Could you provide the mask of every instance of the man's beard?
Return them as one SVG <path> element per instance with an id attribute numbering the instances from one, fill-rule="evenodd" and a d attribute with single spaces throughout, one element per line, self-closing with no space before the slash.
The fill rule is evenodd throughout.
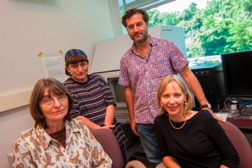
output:
<path id="1" fill-rule="evenodd" d="M 135 43 L 141 43 L 145 42 L 148 37 L 149 36 L 147 30 L 143 35 L 143 37 L 142 38 L 138 40 L 134 39 L 133 35 L 131 38 Z"/>

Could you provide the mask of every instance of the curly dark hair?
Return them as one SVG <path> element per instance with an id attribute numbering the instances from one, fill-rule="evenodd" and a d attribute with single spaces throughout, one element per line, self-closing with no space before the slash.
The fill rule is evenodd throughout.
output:
<path id="1" fill-rule="evenodd" d="M 124 27 L 128 27 L 127 26 L 126 20 L 130 18 L 137 13 L 143 14 L 142 15 L 143 19 L 146 24 L 148 25 L 149 17 L 148 13 L 144 10 L 142 9 L 133 8 L 131 9 L 130 9 L 126 11 L 124 16 L 122 16 L 122 23 Z"/>

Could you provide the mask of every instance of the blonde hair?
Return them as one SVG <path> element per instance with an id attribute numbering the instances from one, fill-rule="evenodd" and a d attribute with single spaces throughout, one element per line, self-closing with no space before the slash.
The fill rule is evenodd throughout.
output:
<path id="1" fill-rule="evenodd" d="M 179 86 L 184 94 L 185 94 L 186 98 L 185 107 L 185 115 L 189 113 L 191 110 L 193 106 L 193 99 L 192 95 L 184 82 L 179 76 L 175 75 L 169 75 L 165 77 L 161 80 L 161 81 L 159 85 L 156 97 L 156 102 L 158 106 L 160 109 L 159 114 L 163 114 L 165 111 L 163 107 L 161 105 L 161 98 L 162 94 L 164 91 L 167 85 L 172 82 L 176 82 Z"/>

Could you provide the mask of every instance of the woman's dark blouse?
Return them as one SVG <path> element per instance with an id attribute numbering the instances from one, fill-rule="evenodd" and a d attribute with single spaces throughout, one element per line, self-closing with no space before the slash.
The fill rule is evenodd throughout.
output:
<path id="1" fill-rule="evenodd" d="M 97 124 L 97 125 L 104 126 L 104 121 L 106 113 L 106 107 L 109 105 L 116 105 L 113 95 L 108 85 L 104 79 L 101 76 L 97 75 L 88 75 L 88 80 L 84 83 L 79 83 L 70 78 L 67 79 L 64 83 L 64 84 L 70 91 L 74 100 L 74 103 L 72 108 L 71 115 L 74 118 L 78 116 L 83 116 L 87 118 L 91 121 Z M 127 140 L 127 139 L 121 127 L 120 123 L 118 123 L 115 118 L 113 123 L 115 126 L 115 128 L 113 128 L 113 132 L 115 135 L 119 143 L 119 145 L 123 145 Z"/>
<path id="2" fill-rule="evenodd" d="M 222 164 L 230 168 L 236 168 L 239 164 L 239 157 L 235 149 L 222 128 L 218 123 L 218 121 L 213 118 L 209 112 L 205 110 L 201 110 L 191 118 L 187 120 L 185 126 L 181 129 L 177 130 L 173 128 L 168 121 L 168 117 L 165 113 L 156 117 L 154 122 L 156 131 L 157 140 L 160 147 L 160 153 L 162 158 L 166 156 L 171 156 L 177 159 L 182 168 L 219 168 L 221 164 Z M 178 123 L 172 122 L 175 127 L 182 126 L 183 122 Z"/>

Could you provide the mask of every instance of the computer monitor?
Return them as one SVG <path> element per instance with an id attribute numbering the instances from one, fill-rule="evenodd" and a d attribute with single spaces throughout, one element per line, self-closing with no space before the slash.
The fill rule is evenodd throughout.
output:
<path id="1" fill-rule="evenodd" d="M 248 51 L 245 51 L 229 53 L 225 53 L 221 54 L 223 69 L 224 78 L 226 94 L 227 97 L 244 97 L 244 98 L 248 97 L 252 97 L 252 50 Z"/>
<path id="2" fill-rule="evenodd" d="M 127 107 L 126 105 L 126 101 L 124 95 L 124 86 L 123 86 L 119 84 L 118 83 L 119 77 L 108 77 L 107 79 L 109 87 L 110 87 L 115 99 L 117 106 L 118 107 Z"/>

